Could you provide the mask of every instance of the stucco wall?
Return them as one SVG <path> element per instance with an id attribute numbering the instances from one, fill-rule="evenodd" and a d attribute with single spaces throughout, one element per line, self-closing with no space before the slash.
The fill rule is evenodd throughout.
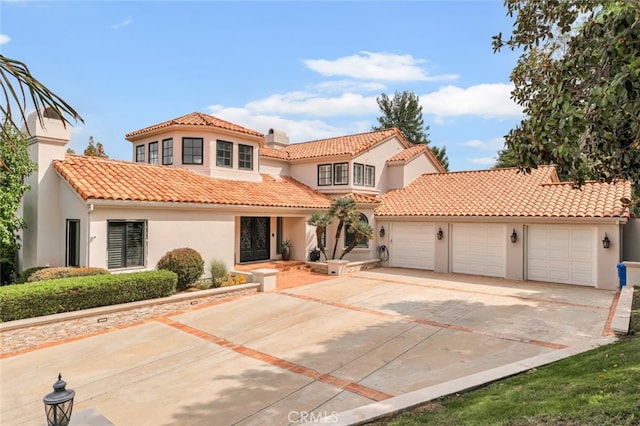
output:
<path id="1" fill-rule="evenodd" d="M 94 206 L 94 210 L 90 215 L 90 262 L 91 266 L 107 267 L 107 220 L 147 220 L 147 228 L 146 267 L 138 269 L 154 269 L 159 259 L 170 250 L 182 247 L 189 247 L 199 251 L 205 263 L 205 272 L 212 260 L 223 260 L 230 270 L 234 264 L 234 248 L 235 240 L 234 235 L 235 219 L 233 214 L 204 210 L 149 209 L 129 208 L 116 209 L 98 206 Z"/>

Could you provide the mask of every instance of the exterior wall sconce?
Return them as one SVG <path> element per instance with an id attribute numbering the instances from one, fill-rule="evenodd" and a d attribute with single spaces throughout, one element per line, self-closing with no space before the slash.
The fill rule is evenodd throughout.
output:
<path id="1" fill-rule="evenodd" d="M 444 236 L 444 234 L 442 228 L 439 228 L 439 229 L 436 235 L 438 240 L 442 240 Z"/>
<path id="2" fill-rule="evenodd" d="M 516 243 L 518 238 L 517 233 L 515 229 L 513 229 L 513 231 L 510 237 L 512 243 Z"/>
<path id="3" fill-rule="evenodd" d="M 603 248 L 607 249 L 610 248 L 610 244 L 611 244 L 610 240 L 608 237 L 606 232 L 605 231 L 605 235 L 602 241 L 603 247 Z"/>
<path id="4" fill-rule="evenodd" d="M 45 406 L 45 411 L 47 419 L 47 426 L 67 426 L 70 421 L 73 405 L 73 401 L 75 394 L 75 390 L 66 390 L 66 382 L 61 379 L 61 374 L 59 374 L 58 379 L 53 385 L 54 391 L 46 395 L 43 399 Z"/>
<path id="5" fill-rule="evenodd" d="M 379 231 L 379 235 L 382 239 L 384 237 L 386 232 L 384 226 L 381 226 L 380 230 Z"/>

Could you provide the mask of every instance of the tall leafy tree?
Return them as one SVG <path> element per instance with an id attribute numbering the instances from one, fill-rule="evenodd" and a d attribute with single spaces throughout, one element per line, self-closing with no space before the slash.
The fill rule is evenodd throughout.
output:
<path id="1" fill-rule="evenodd" d="M 505 0 L 508 15 L 515 18 L 513 33 L 504 40 L 501 33 L 493 37 L 494 51 L 506 48 L 522 52 L 511 75 L 515 87 L 511 96 L 524 110 L 526 118 L 506 135 L 505 147 L 515 158 L 519 167 L 527 172 L 540 164 L 556 163 L 560 173 L 566 175 L 579 186 L 590 177 L 607 182 L 624 179 L 635 183 L 634 203 L 636 211 L 640 210 L 640 68 L 640 3 L 636 0 L 621 1 L 605 0 Z"/>
<path id="2" fill-rule="evenodd" d="M 376 99 L 382 115 L 377 118 L 379 125 L 372 127 L 372 130 L 380 130 L 390 128 L 398 128 L 411 144 L 430 144 L 429 133 L 429 126 L 424 124 L 422 109 L 419 98 L 414 92 L 407 91 L 395 92 L 392 99 L 387 94 L 383 93 Z M 446 147 L 439 148 L 435 146 L 429 146 L 432 151 L 446 170 L 448 171 L 449 164 L 446 152 Z"/>
<path id="3" fill-rule="evenodd" d="M 90 136 L 87 148 L 84 151 L 84 155 L 88 156 L 92 156 L 104 158 L 108 158 L 108 156 L 105 152 L 102 143 L 98 142 L 97 145 L 94 141 L 93 136 Z"/>
<path id="4" fill-rule="evenodd" d="M 2 284 L 10 283 L 13 273 L 15 256 L 20 247 L 18 232 L 26 227 L 24 219 L 18 213 L 20 202 L 24 193 L 29 190 L 29 186 L 25 184 L 24 179 L 37 169 L 36 164 L 31 161 L 28 145 L 28 135 L 17 130 L 11 123 L 4 122 L 1 134 L 0 153 L 0 160 L 5 167 L 0 169 L 0 280 Z"/>

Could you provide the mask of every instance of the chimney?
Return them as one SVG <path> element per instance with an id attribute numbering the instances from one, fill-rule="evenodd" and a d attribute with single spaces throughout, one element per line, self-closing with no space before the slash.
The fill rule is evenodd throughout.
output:
<path id="1" fill-rule="evenodd" d="M 70 127 L 65 124 L 54 110 L 48 108 L 42 111 L 43 123 L 38 119 L 36 112 L 31 113 L 27 118 L 25 123 L 29 133 L 29 147 L 31 159 L 37 164 L 38 170 L 24 180 L 32 187 L 23 197 L 23 216 L 28 227 L 23 230 L 23 239 L 21 251 L 21 263 L 22 269 L 38 266 L 64 266 L 64 246 L 58 245 L 61 239 L 59 234 L 64 232 L 63 228 L 64 223 L 60 217 L 61 211 L 60 179 L 53 166 L 53 160 L 64 160 L 66 151 L 66 145 L 70 139 Z"/>
<path id="2" fill-rule="evenodd" d="M 268 148 L 277 149 L 281 149 L 289 145 L 289 138 L 284 131 L 276 130 L 275 131 L 272 127 L 265 136 L 265 143 Z"/>

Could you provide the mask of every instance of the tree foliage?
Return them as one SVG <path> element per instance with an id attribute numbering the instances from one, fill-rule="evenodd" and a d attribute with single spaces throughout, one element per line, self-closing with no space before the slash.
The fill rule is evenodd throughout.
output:
<path id="1" fill-rule="evenodd" d="M 324 245 L 322 241 L 322 237 L 325 232 L 327 227 L 332 223 L 333 218 L 327 213 L 314 213 L 309 219 L 307 223 L 311 226 L 316 227 L 315 234 L 316 232 L 316 243 L 318 248 L 324 256 L 325 260 L 329 260 L 328 259 Z"/>
<path id="2" fill-rule="evenodd" d="M 24 183 L 25 178 L 36 170 L 36 164 L 31 161 L 28 144 L 28 139 L 27 135 L 15 129 L 12 124 L 5 122 L 0 136 L 0 160 L 4 166 L 0 168 L 0 269 L 2 269 L 1 280 L 3 284 L 9 282 L 13 273 L 15 255 L 20 247 L 18 232 L 26 227 L 24 219 L 18 213 L 20 202 L 24 193 L 29 190 L 29 186 Z"/>
<path id="3" fill-rule="evenodd" d="M 105 153 L 104 148 L 101 142 L 94 143 L 94 140 L 92 136 L 90 136 L 87 148 L 84 151 L 84 155 L 104 158 L 108 158 L 108 155 Z"/>
<path id="4" fill-rule="evenodd" d="M 430 127 L 424 125 L 422 109 L 419 98 L 415 93 L 409 91 L 395 92 L 393 99 L 383 92 L 376 100 L 379 106 L 382 115 L 377 118 L 379 126 L 373 126 L 371 130 L 379 130 L 391 128 L 398 128 L 409 142 L 413 144 L 430 144 L 428 131 Z M 448 171 L 449 164 L 446 152 L 446 147 L 439 148 L 435 146 L 429 146 L 442 165 Z"/>
<path id="5" fill-rule="evenodd" d="M 355 200 L 350 197 L 342 197 L 334 201 L 329 211 L 329 216 L 338 219 L 338 225 L 336 229 L 334 247 L 332 253 L 332 259 L 335 259 L 338 243 L 345 223 L 354 222 L 359 218 L 359 213 L 357 210 Z"/>
<path id="6" fill-rule="evenodd" d="M 588 178 L 609 182 L 624 179 L 635 183 L 636 208 L 640 189 L 638 185 L 640 181 L 640 1 L 554 0 L 505 0 L 508 15 L 515 18 L 513 33 L 505 40 L 500 33 L 493 40 L 494 52 L 504 48 L 523 51 L 510 77 L 515 86 L 512 97 L 524 110 L 526 118 L 506 135 L 505 149 L 516 158 L 518 167 L 526 171 L 541 164 L 556 164 L 561 175 L 567 175 L 578 187 Z"/>

